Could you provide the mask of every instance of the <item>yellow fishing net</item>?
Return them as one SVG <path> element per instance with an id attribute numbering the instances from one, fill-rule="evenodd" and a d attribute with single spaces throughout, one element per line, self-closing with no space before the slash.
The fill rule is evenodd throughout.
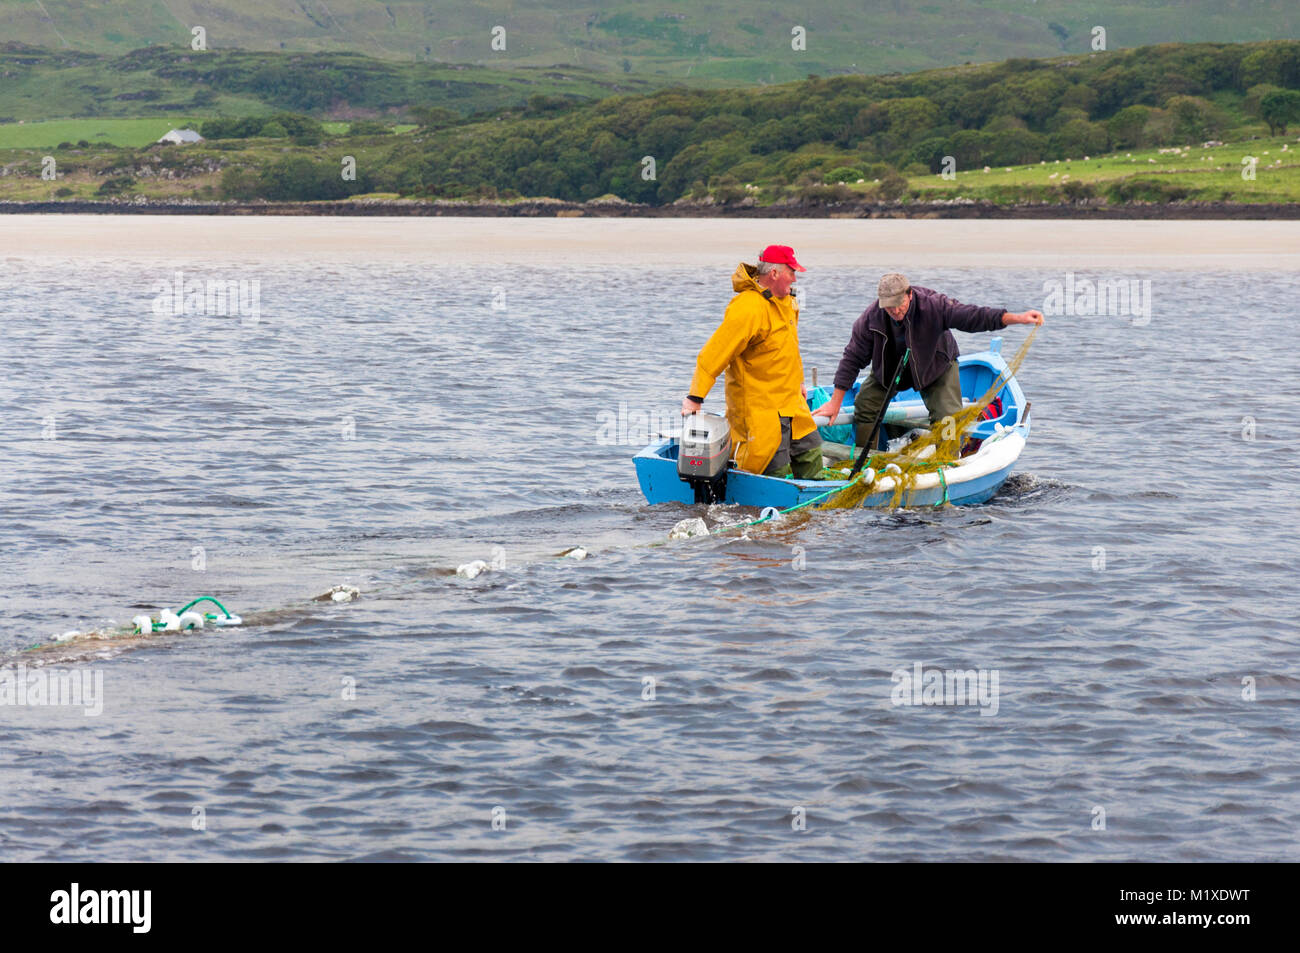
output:
<path id="1" fill-rule="evenodd" d="M 873 479 L 868 479 L 865 469 L 858 479 L 820 504 L 818 509 L 859 507 L 867 496 L 885 491 L 887 482 L 892 482 L 891 508 L 908 505 L 917 478 L 922 474 L 945 470 L 956 465 L 967 433 L 980 420 L 982 413 L 1019 369 L 1040 326 L 1034 326 L 1004 371 L 978 400 L 964 407 L 958 414 L 944 419 L 897 451 L 876 451 L 871 454 L 866 466 L 876 473 Z M 846 479 L 855 460 L 849 459 L 827 468 L 842 473 Z"/>

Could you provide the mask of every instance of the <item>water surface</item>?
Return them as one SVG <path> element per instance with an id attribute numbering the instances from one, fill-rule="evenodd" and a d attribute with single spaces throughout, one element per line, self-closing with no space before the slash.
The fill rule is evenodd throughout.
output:
<path id="1" fill-rule="evenodd" d="M 371 258 L 251 263 L 233 247 L 199 261 L 81 252 L 60 259 L 8 247 L 0 280 L 7 375 L 0 396 L 6 431 L 0 466 L 0 659 L 103 673 L 103 709 L 0 705 L 0 842 L 11 860 L 455 859 L 1300 860 L 1300 653 L 1295 590 L 1298 364 L 1290 342 L 1300 274 L 1188 268 L 1072 269 L 1082 276 L 1151 280 L 1152 316 L 1053 316 L 1020 374 L 1035 429 L 1011 481 L 985 506 L 897 512 L 814 512 L 709 540 L 666 541 L 678 519 L 740 520 L 747 510 L 644 505 L 630 461 L 643 435 L 603 443 L 599 415 L 620 407 L 669 419 L 730 294 L 729 270 L 686 253 L 670 268 L 625 249 L 624 263 L 463 258 L 432 248 L 429 261 Z M 877 275 L 899 262 L 873 250 L 861 263 L 810 270 L 801 333 L 806 367 L 826 383 Z M 18 653 L 58 631 L 102 630 L 206 592 L 246 617 L 244 627 Z M 925 267 L 912 280 L 974 303 L 1031 308 L 1064 270 L 1016 266 L 991 248 L 983 266 Z M 190 278 L 260 282 L 259 317 L 153 313 L 154 286 L 180 269 Z M 999 673 L 999 706 L 894 706 L 891 673 L 924 667 Z M 505 567 L 466 581 L 455 567 L 494 556 Z M 351 605 L 311 600 L 339 583 L 362 590 Z M 959 336 L 964 351 L 981 349 L 988 336 Z M 580 544 L 585 561 L 556 555 Z"/>

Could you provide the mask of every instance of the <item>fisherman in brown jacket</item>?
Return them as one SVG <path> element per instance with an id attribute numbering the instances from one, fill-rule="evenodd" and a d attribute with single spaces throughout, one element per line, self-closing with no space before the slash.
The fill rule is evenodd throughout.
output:
<path id="1" fill-rule="evenodd" d="M 919 391 L 929 412 L 931 426 L 963 409 L 958 364 L 959 350 L 950 329 L 974 333 L 992 331 L 1011 324 L 1043 324 L 1044 314 L 1036 310 L 1014 313 L 1002 309 L 966 305 L 929 289 L 911 285 L 904 275 L 893 273 L 882 276 L 878 285 L 878 299 L 855 322 L 834 379 L 834 391 L 829 401 L 812 413 L 835 420 L 844 397 L 863 368 L 870 364 L 873 372 L 861 385 L 854 404 L 855 441 L 861 446 L 883 403 L 894 373 L 905 352 L 909 358 L 902 371 L 898 390 L 913 389 Z"/>

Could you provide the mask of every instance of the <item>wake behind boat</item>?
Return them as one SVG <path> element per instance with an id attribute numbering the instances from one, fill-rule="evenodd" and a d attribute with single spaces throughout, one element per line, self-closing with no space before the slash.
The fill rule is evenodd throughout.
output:
<path id="1" fill-rule="evenodd" d="M 995 412 L 973 424 L 966 436 L 974 450 L 948 466 L 912 475 L 898 505 L 914 507 L 948 503 L 963 505 L 982 503 L 993 497 L 1010 475 L 1026 443 L 1030 430 L 1028 401 L 1001 352 L 1001 337 L 991 339 L 989 350 L 959 357 L 959 372 L 963 401 L 968 405 L 986 396 L 989 389 L 1001 378 L 1003 382 L 988 406 Z M 707 502 L 710 498 L 737 505 L 784 510 L 832 498 L 851 483 L 847 480 L 806 480 L 757 475 L 740 470 L 729 462 L 715 474 L 698 472 L 708 456 L 682 456 L 682 438 L 673 436 L 649 445 L 633 457 L 639 484 L 649 504 Z M 904 389 L 890 402 L 883 422 L 892 426 L 928 428 L 928 414 L 919 392 Z M 888 507 L 898 494 L 900 474 L 866 472 L 871 489 L 858 505 L 866 507 Z M 834 451 L 838 422 L 852 420 L 847 413 L 819 428 L 827 450 Z M 860 382 L 851 391 L 847 403 L 851 406 Z M 688 452 L 702 449 L 691 445 L 687 432 Z M 838 460 L 827 458 L 828 465 Z"/>

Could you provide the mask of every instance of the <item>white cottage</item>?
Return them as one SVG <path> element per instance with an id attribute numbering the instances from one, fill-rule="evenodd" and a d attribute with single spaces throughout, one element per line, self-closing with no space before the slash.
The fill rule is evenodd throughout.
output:
<path id="1" fill-rule="evenodd" d="M 188 129 L 173 129 L 157 140 L 158 143 L 181 144 L 199 142 L 204 140 L 196 131 Z"/>

